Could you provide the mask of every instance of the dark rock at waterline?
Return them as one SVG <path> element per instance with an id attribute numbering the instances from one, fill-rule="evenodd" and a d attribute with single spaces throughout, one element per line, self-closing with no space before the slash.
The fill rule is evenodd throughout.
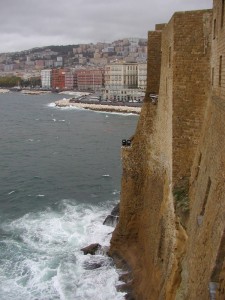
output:
<path id="1" fill-rule="evenodd" d="M 89 262 L 84 262 L 84 263 L 83 265 L 84 269 L 88 270 L 92 270 L 97 269 L 103 266 L 103 263 L 101 262 L 91 262 L 87 261 Z"/>
<path id="2" fill-rule="evenodd" d="M 135 300 L 135 297 L 133 296 L 132 289 L 132 281 L 129 281 L 129 282 L 121 284 L 122 285 L 117 285 L 117 287 L 116 285 L 117 291 L 121 292 L 125 292 L 126 293 L 125 298 L 125 299 L 130 300 Z"/>
<path id="3" fill-rule="evenodd" d="M 128 293 L 125 295 L 125 299 L 128 300 L 136 300 L 132 294 L 133 293 Z"/>
<path id="4" fill-rule="evenodd" d="M 111 260 L 107 260 L 109 259 L 102 258 L 98 256 L 91 256 L 90 259 L 86 260 L 83 264 L 84 269 L 89 270 L 97 269 L 103 267 L 113 266 L 113 261 Z"/>
<path id="5" fill-rule="evenodd" d="M 100 244 L 96 243 L 92 244 L 90 244 L 90 245 L 81 249 L 82 252 L 83 250 L 84 255 L 91 254 L 91 255 L 95 255 L 97 251 L 101 250 L 102 248 L 102 246 Z"/>
<path id="6" fill-rule="evenodd" d="M 128 273 L 124 273 L 119 276 L 119 281 L 128 282 L 130 282 L 133 278 L 132 277 L 132 273 L 130 272 L 126 272 Z"/>
<path id="7" fill-rule="evenodd" d="M 120 217 L 109 215 L 108 215 L 104 221 L 103 224 L 104 225 L 115 227 L 118 222 L 118 218 Z"/>
<path id="8" fill-rule="evenodd" d="M 131 284 L 129 283 L 124 283 L 116 286 L 117 290 L 117 291 L 122 292 L 132 293 L 131 292 Z"/>
<path id="9" fill-rule="evenodd" d="M 108 253 L 109 257 L 110 256 L 113 261 L 115 266 L 118 268 L 123 270 L 123 273 L 119 275 L 119 280 L 124 282 L 123 284 L 119 285 L 117 285 L 117 290 L 126 293 L 125 298 L 125 299 L 130 300 L 136 300 L 133 294 L 132 288 L 133 286 L 133 278 L 131 270 L 131 268 L 129 265 L 119 254 L 115 252 L 113 253 Z"/>
<path id="10" fill-rule="evenodd" d="M 119 202 L 113 209 L 111 212 L 111 215 L 114 216 L 119 216 Z"/>
<path id="11" fill-rule="evenodd" d="M 107 216 L 103 223 L 103 225 L 111 226 L 115 227 L 118 222 L 119 216 L 119 204 L 117 204 L 113 209 L 110 214 L 110 215 Z"/>

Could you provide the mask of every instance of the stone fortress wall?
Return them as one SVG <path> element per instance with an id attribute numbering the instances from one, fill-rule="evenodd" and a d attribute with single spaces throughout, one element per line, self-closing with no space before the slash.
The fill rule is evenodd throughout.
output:
<path id="1" fill-rule="evenodd" d="M 189 238 L 189 241 L 184 264 L 188 265 L 188 276 L 184 276 L 183 284 L 185 295 L 189 295 L 190 299 L 196 299 L 196 297 L 202 297 L 202 299 L 208 299 L 209 291 L 209 287 L 212 295 L 214 288 L 216 291 L 216 299 L 225 299 L 225 268 L 224 264 L 225 252 L 225 184 L 225 141 L 224 137 L 225 119 L 225 71 L 224 67 L 225 49 L 225 21 L 224 17 L 225 9 L 223 0 L 214 0 L 213 6 L 212 29 L 212 45 L 210 71 L 211 86 L 204 123 L 204 129 L 202 132 L 202 137 L 197 149 L 191 175 L 190 184 L 190 216 L 187 230 Z M 199 279 L 192 283 L 193 278 Z M 191 287 L 188 290 L 185 286 Z"/>
<path id="2" fill-rule="evenodd" d="M 211 296 L 217 289 L 217 299 L 224 299 L 225 284 L 224 280 L 225 272 L 224 256 L 225 252 L 225 225 L 224 221 L 225 211 L 224 190 L 225 164 L 224 114 L 225 104 L 225 79 L 224 75 L 225 49 L 225 18 L 222 13 L 225 9 L 223 0 L 214 0 L 213 10 L 206 10 L 175 13 L 167 25 L 156 26 L 156 31 L 149 32 L 148 65 L 148 83 L 145 99 L 136 132 L 132 139 L 132 147 L 122 147 L 123 169 L 119 222 L 112 236 L 110 254 L 125 259 L 131 271 L 133 292 L 134 299 L 180 299 L 196 300 L 215 299 Z M 154 104 L 149 96 L 152 92 L 159 93 L 158 104 Z"/>

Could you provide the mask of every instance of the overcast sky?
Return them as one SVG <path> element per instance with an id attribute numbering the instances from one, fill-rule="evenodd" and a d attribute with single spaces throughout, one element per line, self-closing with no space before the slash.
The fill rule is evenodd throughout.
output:
<path id="1" fill-rule="evenodd" d="M 202 9 L 212 8 L 212 4 L 213 0 L 0 0 L 0 52 L 10 52 L 50 45 L 60 45 L 96 42 L 110 42 L 121 38 L 130 37 L 142 37 L 147 38 L 147 32 L 154 29 L 154 24 L 168 22 L 174 12 L 178 11 Z"/>

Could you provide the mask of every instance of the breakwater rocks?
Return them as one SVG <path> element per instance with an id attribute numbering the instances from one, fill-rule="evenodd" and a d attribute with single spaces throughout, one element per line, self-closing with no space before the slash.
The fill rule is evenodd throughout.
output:
<path id="1" fill-rule="evenodd" d="M 58 107 L 76 107 L 82 109 L 87 109 L 97 111 L 111 112 L 126 113 L 139 114 L 141 110 L 141 107 L 133 106 L 131 103 L 128 107 L 129 104 L 121 106 L 122 105 L 117 105 L 114 103 L 105 104 L 97 103 L 85 103 L 77 101 L 78 102 L 71 102 L 70 99 L 63 99 L 55 102 L 55 105 Z"/>
<path id="2" fill-rule="evenodd" d="M 0 94 L 7 93 L 10 91 L 7 89 L 0 89 Z"/>
<path id="3" fill-rule="evenodd" d="M 97 251 L 101 250 L 102 248 L 102 246 L 100 244 L 96 243 L 92 244 L 90 244 L 90 245 L 81 249 L 82 252 L 83 250 L 84 255 L 91 254 L 91 255 L 95 255 Z"/>
<path id="4" fill-rule="evenodd" d="M 22 94 L 29 95 L 40 95 L 44 94 L 51 93 L 50 91 L 46 91 L 36 90 L 29 90 L 25 89 L 21 91 Z"/>

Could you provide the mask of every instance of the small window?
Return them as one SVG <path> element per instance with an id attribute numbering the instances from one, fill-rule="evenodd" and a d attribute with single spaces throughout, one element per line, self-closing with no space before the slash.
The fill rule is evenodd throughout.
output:
<path id="1" fill-rule="evenodd" d="M 169 47 L 169 67 L 171 67 L 171 47 Z"/>
<path id="2" fill-rule="evenodd" d="M 221 14 L 221 29 L 223 27 L 224 19 L 224 5 L 225 7 L 224 3 L 225 5 L 225 0 L 222 0 Z"/>
<path id="3" fill-rule="evenodd" d="M 216 35 L 216 19 L 214 19 L 213 32 L 213 39 L 215 39 Z"/>
<path id="4" fill-rule="evenodd" d="M 221 86 L 222 78 L 222 56 L 220 56 L 219 63 L 219 86 Z"/>
<path id="5" fill-rule="evenodd" d="M 167 90 L 167 84 L 168 86 L 167 80 L 167 76 L 166 79 L 166 96 L 168 91 Z"/>

